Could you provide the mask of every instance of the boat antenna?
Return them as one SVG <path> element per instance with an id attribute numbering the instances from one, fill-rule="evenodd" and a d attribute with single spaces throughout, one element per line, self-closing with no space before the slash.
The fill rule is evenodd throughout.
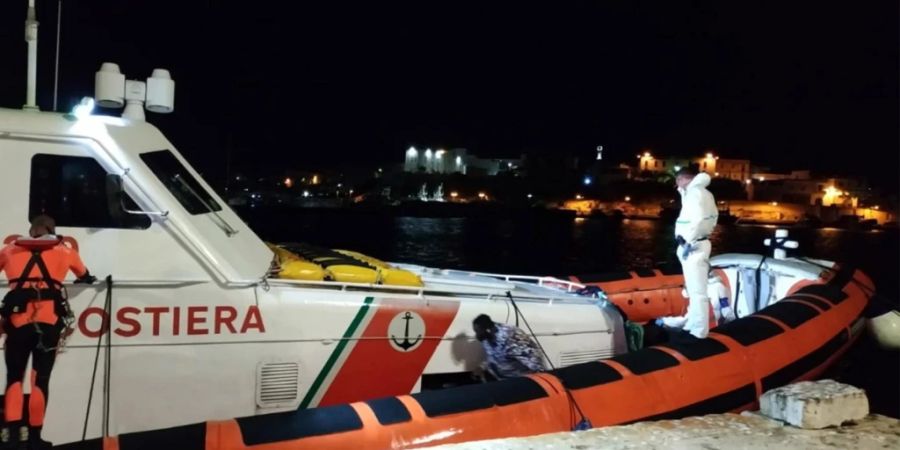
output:
<path id="1" fill-rule="evenodd" d="M 57 19 L 56 46 L 55 64 L 53 102 L 53 112 L 57 111 L 58 88 L 59 74 L 60 37 L 61 35 L 61 16 L 62 0 L 58 0 Z"/>
<path id="2" fill-rule="evenodd" d="M 25 38 L 28 47 L 27 52 L 27 79 L 26 102 L 23 109 L 28 110 L 37 111 L 36 98 L 36 82 L 37 60 L 38 23 L 35 12 L 35 0 L 29 0 L 25 26 Z"/>

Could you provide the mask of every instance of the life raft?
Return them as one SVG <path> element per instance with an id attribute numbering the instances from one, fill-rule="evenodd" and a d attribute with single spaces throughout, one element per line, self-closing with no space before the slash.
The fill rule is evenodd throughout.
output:
<path id="1" fill-rule="evenodd" d="M 299 449 L 386 449 L 413 448 L 468 441 L 569 431 L 585 417 L 596 427 L 745 410 L 755 406 L 762 392 L 800 380 L 815 378 L 850 346 L 863 329 L 861 316 L 875 287 L 864 274 L 847 267 L 838 269 L 831 278 L 803 286 L 771 306 L 712 330 L 708 338 L 655 346 L 602 361 L 584 363 L 514 379 L 332 406 L 195 424 L 64 445 L 68 449 L 114 449 L 177 448 L 186 450 Z M 582 418 L 572 401 L 573 397 L 584 414 Z"/>
<path id="2" fill-rule="evenodd" d="M 324 281 L 329 280 L 341 282 L 409 286 L 423 286 L 422 278 L 411 272 L 396 268 L 387 263 L 360 253 L 346 250 L 332 250 L 306 244 L 276 244 L 266 243 L 275 254 L 280 269 L 278 273 L 279 278 L 315 281 Z"/>

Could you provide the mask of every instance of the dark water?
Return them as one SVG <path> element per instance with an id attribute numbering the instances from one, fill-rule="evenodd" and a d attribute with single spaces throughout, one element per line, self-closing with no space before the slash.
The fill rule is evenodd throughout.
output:
<path id="1" fill-rule="evenodd" d="M 537 275 L 562 275 L 605 272 L 653 265 L 663 262 L 674 262 L 673 224 L 656 221 L 634 220 L 615 221 L 536 216 L 515 217 L 449 218 L 394 217 L 341 210 L 301 210 L 274 212 L 247 210 L 241 214 L 264 239 L 274 241 L 300 241 L 333 248 L 353 249 L 384 260 L 413 263 L 444 268 Z M 833 229 L 791 229 L 791 237 L 799 241 L 801 253 L 805 256 L 830 260 L 856 265 L 873 278 L 880 294 L 895 301 L 900 295 L 900 235 L 895 231 L 858 232 Z M 900 354 L 882 350 L 865 337 L 826 375 L 867 389 L 873 412 L 900 417 Z M 763 239 L 774 234 L 774 228 L 733 226 L 719 226 L 711 237 L 714 253 L 737 252 L 768 253 L 762 245 Z"/>

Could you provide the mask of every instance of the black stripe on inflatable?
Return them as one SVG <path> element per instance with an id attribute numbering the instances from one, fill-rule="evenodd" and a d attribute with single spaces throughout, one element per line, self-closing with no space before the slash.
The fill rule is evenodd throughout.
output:
<path id="1" fill-rule="evenodd" d="M 635 421 L 671 420 L 694 416 L 698 416 L 716 413 L 723 413 L 731 411 L 754 402 L 756 399 L 756 392 L 754 384 L 749 384 L 740 388 L 675 410 L 643 418 Z"/>
<path id="2" fill-rule="evenodd" d="M 810 306 L 798 303 L 786 302 L 778 302 L 765 308 L 757 314 L 776 319 L 787 325 L 791 328 L 796 328 L 806 322 L 815 317 L 819 314 L 817 310 Z"/>
<path id="3" fill-rule="evenodd" d="M 682 268 L 678 265 L 668 264 L 658 266 L 658 270 L 664 275 L 682 275 Z"/>
<path id="4" fill-rule="evenodd" d="M 204 450 L 206 438 L 206 423 L 200 423 L 165 429 L 123 434 L 118 437 L 119 450 L 152 450 L 168 448 L 175 448 L 189 450 Z"/>
<path id="5" fill-rule="evenodd" d="M 827 302 L 809 295 L 800 294 L 800 295 L 795 294 L 784 299 L 786 300 L 800 300 L 812 304 L 817 307 L 823 311 L 828 311 L 832 306 Z"/>
<path id="6" fill-rule="evenodd" d="M 581 283 L 588 283 L 609 282 L 626 280 L 632 278 L 629 272 L 607 272 L 609 273 L 577 275 Z"/>
<path id="7" fill-rule="evenodd" d="M 768 320 L 752 316 L 748 316 L 715 328 L 715 333 L 721 334 L 730 337 L 744 346 L 748 346 L 772 337 L 782 333 L 784 331 L 778 325 Z"/>
<path id="8" fill-rule="evenodd" d="M 669 354 L 660 350 L 651 347 L 633 353 L 629 353 L 611 358 L 611 360 L 623 365 L 635 375 L 641 375 L 652 372 L 676 366 L 679 364 L 678 360 Z"/>
<path id="9" fill-rule="evenodd" d="M 834 305 L 838 305 L 848 297 L 840 288 L 830 284 L 825 285 L 820 284 L 806 286 L 800 289 L 794 294 L 805 294 L 812 295 L 826 299 Z"/>
<path id="10" fill-rule="evenodd" d="M 526 377 L 505 380 L 501 383 L 491 383 L 487 384 L 492 390 L 492 396 L 495 402 L 499 406 L 504 406 L 545 397 L 547 397 L 547 393 L 538 383 L 531 379 Z"/>
<path id="11" fill-rule="evenodd" d="M 245 445 L 256 445 L 349 431 L 361 429 L 363 425 L 361 420 L 353 408 L 345 404 L 272 414 L 246 417 L 237 419 Z"/>
<path id="12" fill-rule="evenodd" d="M 462 412 L 489 408 L 493 406 L 493 401 L 484 391 L 484 385 L 469 385 L 448 389 L 429 391 L 425 391 L 411 395 L 422 407 L 428 417 L 433 417 Z"/>
<path id="13" fill-rule="evenodd" d="M 654 277 L 657 275 L 656 274 L 653 269 L 645 268 L 634 269 L 635 274 L 642 278 L 647 278 Z"/>
<path id="14" fill-rule="evenodd" d="M 568 389 L 580 389 L 621 380 L 623 377 L 618 371 L 608 365 L 601 362 L 588 362 L 554 370 L 549 373 L 557 377 Z"/>
<path id="15" fill-rule="evenodd" d="M 689 342 L 661 344 L 657 346 L 673 350 L 683 355 L 690 360 L 695 361 L 728 352 L 728 348 L 720 342 L 713 339 L 694 339 Z"/>
<path id="16" fill-rule="evenodd" d="M 820 347 L 812 352 L 794 362 L 767 376 L 762 379 L 762 391 L 766 391 L 789 384 L 825 362 L 828 358 L 832 356 L 844 345 L 848 342 L 849 338 L 847 330 L 843 330 L 836 335 Z"/>
<path id="17" fill-rule="evenodd" d="M 380 399 L 366 401 L 366 403 L 373 411 L 379 423 L 383 425 L 387 425 L 405 422 L 411 420 L 411 415 L 403 403 L 397 397 L 389 397 Z"/>
<path id="18" fill-rule="evenodd" d="M 53 450 L 103 450 L 103 443 L 102 439 L 98 438 L 84 441 L 80 441 L 71 443 L 53 446 Z"/>
<path id="19" fill-rule="evenodd" d="M 489 383 L 464 386 L 440 390 L 420 392 L 411 396 L 421 405 L 427 417 L 435 417 L 451 414 L 489 408 L 495 405 L 503 406 L 535 399 L 546 397 L 547 393 L 534 381 L 528 378 L 515 378 Z"/>

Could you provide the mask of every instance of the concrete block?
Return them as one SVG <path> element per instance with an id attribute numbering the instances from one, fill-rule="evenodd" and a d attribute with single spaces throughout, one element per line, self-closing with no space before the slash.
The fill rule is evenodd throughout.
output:
<path id="1" fill-rule="evenodd" d="M 771 418 L 784 421 L 794 426 L 806 429 L 820 429 L 832 426 L 838 426 L 847 421 L 857 421 L 866 417 L 869 412 L 868 400 L 863 389 L 829 380 L 822 380 L 814 382 L 801 382 L 768 391 L 760 397 L 760 409 L 762 414 Z"/>

